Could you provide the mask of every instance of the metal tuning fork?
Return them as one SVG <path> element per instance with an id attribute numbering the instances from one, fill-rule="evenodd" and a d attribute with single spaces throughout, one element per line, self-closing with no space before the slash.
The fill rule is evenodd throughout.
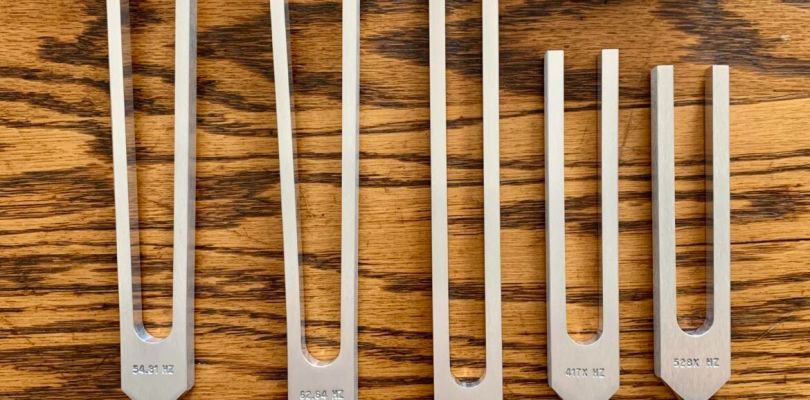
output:
<path id="1" fill-rule="evenodd" d="M 452 374 L 450 362 L 448 242 L 446 87 L 445 0 L 431 0 L 429 5 L 431 137 L 431 175 L 433 302 L 434 398 L 438 400 L 471 400 L 475 399 L 498 400 L 503 398 L 501 303 L 499 161 L 499 6 L 497 0 L 483 0 L 482 9 L 483 33 L 483 101 L 484 239 L 486 354 L 486 370 L 484 376 L 474 383 L 460 383 Z"/>
<path id="2" fill-rule="evenodd" d="M 715 65 L 708 71 L 706 88 L 705 135 L 707 210 L 706 236 L 711 245 L 708 250 L 707 287 L 707 317 L 702 327 L 690 332 L 682 331 L 677 320 L 674 131 L 673 66 L 659 66 L 653 69 L 651 77 L 652 97 L 653 209 L 655 336 L 655 373 L 681 397 L 688 400 L 701 400 L 710 398 L 730 377 L 730 228 L 729 67 Z"/>
<path id="3" fill-rule="evenodd" d="M 149 334 L 143 325 L 140 280 L 137 200 L 134 139 L 134 116 L 129 15 L 129 0 L 107 0 L 113 160 L 120 318 L 121 388 L 131 398 L 137 400 L 175 400 L 192 387 L 194 380 L 194 260 L 195 234 L 195 151 L 196 107 L 196 0 L 180 0 L 176 1 L 175 99 L 174 243 L 173 248 L 172 327 L 168 336 L 161 339 Z"/>
<path id="4" fill-rule="evenodd" d="M 545 150 L 547 298 L 548 310 L 548 377 L 550 385 L 563 399 L 609 399 L 619 388 L 618 243 L 618 104 L 619 50 L 602 50 L 601 61 L 601 105 L 600 122 L 601 144 L 601 267 L 602 303 L 599 335 L 588 343 L 578 343 L 570 337 L 567 326 L 566 297 L 564 153 L 564 51 L 548 51 L 545 57 Z"/>
<path id="5" fill-rule="evenodd" d="M 297 215 L 291 86 L 290 61 L 288 43 L 288 20 L 287 3 L 283 0 L 271 0 L 271 19 L 278 134 L 286 297 L 288 357 L 288 399 L 293 400 L 357 400 L 357 303 L 358 233 L 359 129 L 359 0 L 343 0 L 342 45 L 343 58 L 342 65 L 342 215 L 341 238 L 341 309 L 340 352 L 332 362 L 324 362 L 317 359 L 307 350 L 301 301 L 299 234 Z"/>

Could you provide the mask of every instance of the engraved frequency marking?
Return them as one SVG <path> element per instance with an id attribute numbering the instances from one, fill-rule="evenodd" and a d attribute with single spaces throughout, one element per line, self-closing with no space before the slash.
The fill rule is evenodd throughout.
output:
<path id="1" fill-rule="evenodd" d="M 140 376 L 151 375 L 174 375 L 175 371 L 175 367 L 174 364 L 134 364 L 132 368 L 132 375 Z"/>
<path id="2" fill-rule="evenodd" d="M 706 357 L 705 359 L 697 358 L 673 358 L 673 368 L 719 368 L 720 366 L 719 358 L 715 357 Z"/>
<path id="3" fill-rule="evenodd" d="M 605 368 L 567 368 L 565 371 L 565 376 L 572 378 L 591 378 L 602 379 L 606 378 Z"/>
<path id="4" fill-rule="evenodd" d="M 299 400 L 344 400 L 344 390 L 340 389 L 330 390 L 301 391 L 299 396 Z"/>

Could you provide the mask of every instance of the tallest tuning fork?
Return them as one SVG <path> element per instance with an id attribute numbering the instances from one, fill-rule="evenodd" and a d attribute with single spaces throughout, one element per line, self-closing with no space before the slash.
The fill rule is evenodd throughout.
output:
<path id="1" fill-rule="evenodd" d="M 137 400 L 175 400 L 192 387 L 194 380 L 194 280 L 195 207 L 196 41 L 196 0 L 180 0 L 176 1 L 175 96 L 174 231 L 173 254 L 172 319 L 171 333 L 162 339 L 151 336 L 145 328 L 142 319 L 137 217 L 138 213 L 135 168 L 132 73 L 128 0 L 107 0 L 112 133 L 120 319 L 121 387 L 130 398 Z"/>

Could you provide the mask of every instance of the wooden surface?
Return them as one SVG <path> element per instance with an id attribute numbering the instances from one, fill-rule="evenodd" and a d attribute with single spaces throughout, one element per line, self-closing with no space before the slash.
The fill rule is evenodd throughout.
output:
<path id="1" fill-rule="evenodd" d="M 649 69 L 658 64 L 676 65 L 679 306 L 682 326 L 699 326 L 705 316 L 703 208 L 703 75 L 712 62 L 732 65 L 732 270 L 733 376 L 716 398 L 738 399 L 806 398 L 810 396 L 810 137 L 810 5 L 802 0 L 742 1 L 563 1 L 507 0 L 501 1 L 501 138 L 504 370 L 506 399 L 553 398 L 546 381 L 543 153 L 543 53 L 549 49 L 566 49 L 566 168 L 569 329 L 580 340 L 598 330 L 598 255 L 597 56 L 600 48 L 621 48 L 620 188 L 621 192 L 621 387 L 616 399 L 668 399 L 674 396 L 653 374 L 649 85 Z M 118 322 L 105 8 L 102 0 L 0 0 L 0 399 L 119 399 Z M 197 380 L 192 399 L 286 399 L 286 356 L 280 215 L 268 1 L 199 0 L 199 59 L 196 320 Z M 427 0 L 362 0 L 362 62 L 359 326 L 360 394 L 363 399 L 432 399 L 428 40 Z M 340 1 L 298 0 L 291 2 L 292 48 L 308 341 L 312 352 L 325 360 L 337 353 L 338 314 L 340 153 Z M 474 378 L 483 371 L 480 1 L 449 0 L 448 5 L 448 75 L 453 365 L 459 377 Z M 173 2 L 166 0 L 132 1 L 142 246 L 146 292 L 146 318 L 154 334 L 167 334 L 170 320 L 173 99 Z"/>

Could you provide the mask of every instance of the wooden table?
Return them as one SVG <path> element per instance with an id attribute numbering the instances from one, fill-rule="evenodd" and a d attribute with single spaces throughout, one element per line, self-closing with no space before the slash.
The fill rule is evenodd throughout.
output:
<path id="1" fill-rule="evenodd" d="M 711 63 L 729 63 L 732 71 L 732 269 L 733 377 L 716 398 L 805 398 L 810 396 L 810 233 L 810 7 L 805 1 L 565 1 L 503 0 L 501 6 L 501 140 L 504 370 L 506 399 L 553 398 L 546 381 L 543 150 L 543 54 L 548 49 L 566 49 L 566 170 L 569 330 L 584 341 L 599 328 L 597 58 L 601 48 L 621 48 L 621 116 L 620 125 L 622 386 L 616 399 L 666 399 L 674 396 L 653 374 L 649 72 L 657 64 L 676 65 L 678 261 L 679 313 L 683 327 L 698 327 L 705 318 L 703 116 L 704 72 Z M 118 324 L 105 7 L 102 0 L 0 0 L 0 399 L 122 399 L 119 389 Z M 196 385 L 188 399 L 286 399 L 286 340 L 269 6 L 267 0 L 199 0 Z M 362 62 L 359 326 L 360 391 L 363 399 L 432 399 L 428 37 L 428 2 L 412 0 L 362 1 Z M 340 197 L 340 1 L 298 0 L 290 4 L 307 330 L 310 351 L 325 360 L 337 354 Z M 448 1 L 448 83 L 453 365 L 458 376 L 471 379 L 483 372 L 483 323 L 480 2 Z M 153 333 L 164 336 L 170 328 L 173 110 L 173 1 L 143 0 L 132 3 L 142 248 L 148 325 Z"/>

